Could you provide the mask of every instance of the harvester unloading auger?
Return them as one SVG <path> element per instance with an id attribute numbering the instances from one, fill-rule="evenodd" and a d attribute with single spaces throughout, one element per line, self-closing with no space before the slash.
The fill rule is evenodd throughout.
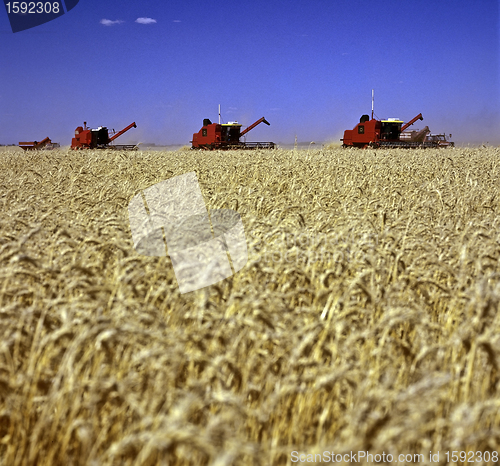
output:
<path id="1" fill-rule="evenodd" d="M 110 137 L 108 127 L 100 127 L 96 129 L 87 128 L 86 122 L 84 122 L 84 127 L 78 126 L 75 131 L 75 136 L 72 140 L 71 149 L 77 150 L 80 149 L 109 149 L 132 150 L 136 150 L 138 145 L 110 145 L 111 142 L 132 128 L 137 128 L 135 121 L 122 130 L 114 134 Z"/>
<path id="2" fill-rule="evenodd" d="M 271 124 L 263 117 L 242 131 L 241 130 L 242 125 L 237 122 L 230 122 L 226 124 L 216 123 L 212 123 L 210 119 L 204 119 L 202 129 L 197 133 L 193 133 L 192 149 L 214 150 L 245 149 L 274 149 L 276 145 L 272 142 L 241 142 L 240 138 L 261 123 Z"/>

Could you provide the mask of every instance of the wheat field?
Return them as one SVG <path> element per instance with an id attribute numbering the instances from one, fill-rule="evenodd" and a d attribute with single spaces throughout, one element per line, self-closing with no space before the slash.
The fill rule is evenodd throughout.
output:
<path id="1" fill-rule="evenodd" d="M 0 152 L 0 464 L 8 466 L 101 465 L 291 465 L 326 457 L 322 452 L 388 454 L 419 454 L 440 453 L 440 464 L 445 464 L 445 451 L 475 456 L 475 464 L 493 464 L 500 445 L 500 147 L 435 150 L 366 150 L 344 149 L 207 152 L 45 151 L 25 153 L 12 149 Z M 150 185 L 195 170 L 208 209 L 232 208 L 242 216 L 250 259 L 241 271 L 218 284 L 181 295 L 169 257 L 142 257 L 134 251 L 126 209 L 133 196 Z"/>

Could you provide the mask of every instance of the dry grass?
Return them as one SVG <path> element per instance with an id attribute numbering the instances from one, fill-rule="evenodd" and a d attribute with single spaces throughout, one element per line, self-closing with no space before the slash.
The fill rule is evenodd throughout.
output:
<path id="1" fill-rule="evenodd" d="M 456 149 L 443 150 L 387 151 L 340 150 L 235 152 L 72 152 L 26 153 L 3 151 L 0 163 L 0 465 L 291 465 L 291 451 L 307 453 L 359 451 L 405 453 L 454 450 L 477 451 L 500 450 L 499 372 L 500 338 L 500 149 Z M 156 182 L 195 170 L 209 209 L 232 208 L 241 214 L 247 235 L 249 262 L 239 274 L 208 288 L 180 296 L 170 259 L 139 256 L 132 247 L 126 206 L 134 194 Z"/>

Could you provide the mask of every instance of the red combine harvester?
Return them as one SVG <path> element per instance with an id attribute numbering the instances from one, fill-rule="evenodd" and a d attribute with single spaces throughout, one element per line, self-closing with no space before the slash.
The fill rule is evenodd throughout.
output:
<path id="1" fill-rule="evenodd" d="M 61 147 L 60 146 L 59 143 L 52 143 L 49 137 L 47 137 L 41 141 L 23 142 L 19 142 L 19 147 L 26 151 L 27 150 L 42 150 L 40 149 L 49 150 Z"/>
<path id="2" fill-rule="evenodd" d="M 192 146 L 191 149 L 216 150 L 243 149 L 275 149 L 275 143 L 271 142 L 241 142 L 240 138 L 260 123 L 271 124 L 263 117 L 242 131 L 241 130 L 242 125 L 237 122 L 230 122 L 226 124 L 217 123 L 213 123 L 208 119 L 204 119 L 202 129 L 197 133 L 193 134 Z"/>
<path id="3" fill-rule="evenodd" d="M 78 126 L 75 131 L 75 136 L 72 140 L 71 149 L 75 150 L 82 149 L 110 149 L 133 150 L 137 149 L 137 145 L 108 145 L 115 139 L 132 128 L 137 128 L 135 121 L 122 130 L 116 133 L 113 131 L 111 138 L 109 135 L 109 131 L 107 127 L 100 127 L 96 129 L 87 128 L 86 122 L 84 122 L 84 127 Z"/>
<path id="4" fill-rule="evenodd" d="M 343 147 L 356 147 L 361 148 L 372 147 L 376 148 L 380 147 L 391 148 L 413 148 L 446 147 L 436 141 L 426 137 L 430 131 L 427 125 L 422 131 L 403 132 L 418 120 L 424 120 L 421 113 L 405 124 L 397 118 L 391 118 L 384 120 L 369 119 L 369 115 L 363 115 L 360 119 L 360 121 L 353 130 L 345 130 L 343 140 Z"/>
<path id="5" fill-rule="evenodd" d="M 404 131 L 418 120 L 424 120 L 421 113 L 405 124 L 397 118 L 390 118 L 386 120 L 378 120 L 374 119 L 374 90 L 372 90 L 372 103 L 371 120 L 368 115 L 362 115 L 359 122 L 353 130 L 346 130 L 342 139 L 343 143 L 343 147 L 353 147 L 364 148 L 371 147 L 376 148 L 380 147 L 391 148 L 416 148 L 443 147 L 454 146 L 453 142 L 449 141 L 442 135 L 429 135 L 430 131 L 426 125 L 422 131 Z"/>

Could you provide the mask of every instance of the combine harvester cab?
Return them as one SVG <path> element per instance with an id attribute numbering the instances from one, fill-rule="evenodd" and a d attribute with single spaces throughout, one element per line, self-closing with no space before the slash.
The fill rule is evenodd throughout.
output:
<path id="1" fill-rule="evenodd" d="M 203 126 L 198 133 L 193 134 L 192 146 L 191 149 L 210 150 L 248 149 L 274 149 L 276 145 L 272 142 L 241 142 L 239 139 L 260 123 L 271 124 L 263 117 L 242 131 L 241 130 L 242 125 L 237 122 L 230 122 L 226 124 L 216 123 L 212 123 L 210 119 L 203 119 Z"/>
<path id="2" fill-rule="evenodd" d="M 84 126 L 77 127 L 75 131 L 75 136 L 72 140 L 71 149 L 75 150 L 84 149 L 110 149 L 133 150 L 137 149 L 137 145 L 110 145 L 110 143 L 124 133 L 131 129 L 137 127 L 135 121 L 122 130 L 114 134 L 110 137 L 108 127 L 99 127 L 96 129 L 87 128 L 86 122 L 84 122 Z"/>

